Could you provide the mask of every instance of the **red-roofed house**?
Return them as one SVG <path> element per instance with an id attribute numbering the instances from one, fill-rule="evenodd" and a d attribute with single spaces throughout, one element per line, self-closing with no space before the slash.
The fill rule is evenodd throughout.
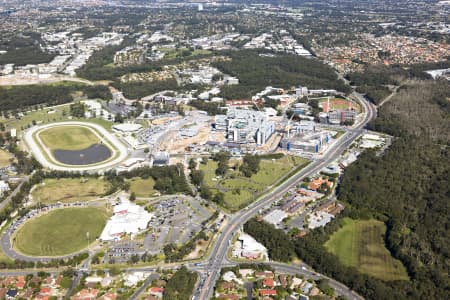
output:
<path id="1" fill-rule="evenodd" d="M 44 295 L 50 295 L 51 293 L 51 288 L 49 287 L 42 287 L 39 293 L 39 294 Z"/>
<path id="2" fill-rule="evenodd" d="M 24 288 L 25 284 L 25 282 L 23 281 L 19 281 L 16 283 L 16 287 L 20 290 L 22 290 Z"/>
<path id="3" fill-rule="evenodd" d="M 277 291 L 273 289 L 261 289 L 259 292 L 261 296 L 275 296 L 277 295 Z"/>
<path id="4" fill-rule="evenodd" d="M 263 285 L 264 287 L 268 287 L 273 288 L 275 285 L 275 283 L 273 279 L 271 278 L 265 278 L 263 281 Z"/>
<path id="5" fill-rule="evenodd" d="M 17 279 L 16 287 L 19 289 L 23 289 L 25 285 L 25 277 L 23 276 L 18 276 Z"/>
<path id="6" fill-rule="evenodd" d="M 104 295 L 97 300 L 116 300 L 117 296 L 115 293 L 108 293 Z"/>
<path id="7" fill-rule="evenodd" d="M 308 188 L 315 191 L 320 188 L 323 183 L 324 183 L 329 187 L 333 186 L 332 185 L 332 182 L 328 181 L 327 179 L 323 179 L 321 176 L 320 178 L 314 179 L 309 183 Z"/>
<path id="8" fill-rule="evenodd" d="M 151 289 L 150 287 L 149 294 L 152 295 L 159 297 L 162 297 L 164 292 L 164 288 L 158 287 L 152 287 Z"/>
<path id="9" fill-rule="evenodd" d="M 96 289 L 83 289 L 70 299 L 75 300 L 91 300 L 96 299 L 98 292 L 98 290 Z"/>

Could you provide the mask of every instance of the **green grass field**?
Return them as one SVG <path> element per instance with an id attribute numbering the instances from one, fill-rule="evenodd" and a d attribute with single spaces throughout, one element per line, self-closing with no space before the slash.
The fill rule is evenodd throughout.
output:
<path id="1" fill-rule="evenodd" d="M 186 58 L 186 57 L 186 56 L 183 56 L 183 51 L 189 50 L 186 48 L 181 48 L 177 49 L 173 48 L 164 48 L 162 47 L 158 49 L 158 50 L 164 53 L 165 53 L 165 55 L 163 59 L 167 60 L 174 59 L 179 57 L 183 57 Z M 207 50 L 197 49 L 191 52 L 187 57 L 192 57 L 194 57 L 200 55 L 206 55 L 211 53 L 211 51 Z"/>
<path id="2" fill-rule="evenodd" d="M 326 249 L 337 256 L 340 262 L 345 265 L 355 267 L 361 272 L 386 281 L 393 280 L 409 280 L 406 270 L 402 263 L 391 256 L 390 252 L 385 248 L 383 237 L 386 231 L 386 227 L 384 223 L 376 220 L 353 220 L 345 217 L 343 227 L 333 234 L 325 244 Z"/>
<path id="3" fill-rule="evenodd" d="M 10 164 L 10 160 L 13 156 L 9 153 L 8 152 L 1 149 L 0 150 L 0 167 L 4 167 L 9 165 Z"/>
<path id="4" fill-rule="evenodd" d="M 97 124 L 103 127 L 109 131 L 111 131 L 112 122 L 106 120 L 94 118 L 87 119 L 85 118 L 69 118 L 70 104 L 66 104 L 55 107 L 47 108 L 42 110 L 32 111 L 25 114 L 25 115 L 18 119 L 11 117 L 7 119 L 3 117 L 0 117 L 0 122 L 4 123 L 8 131 L 12 128 L 16 128 L 19 134 L 23 129 L 25 129 L 33 124 L 33 121 L 40 125 L 57 122 L 68 121 L 74 120 L 88 122 Z"/>
<path id="5" fill-rule="evenodd" d="M 43 203 L 49 204 L 58 202 L 68 203 L 66 202 L 86 201 L 94 199 L 106 193 L 109 188 L 110 184 L 106 181 L 102 179 L 86 178 L 64 178 L 62 179 L 45 179 L 44 182 L 36 186 L 32 192 L 32 196 L 35 202 L 39 200 Z"/>
<path id="6" fill-rule="evenodd" d="M 275 160 L 261 160 L 260 165 L 260 171 L 252 176 L 251 180 L 264 186 L 272 185 L 276 183 L 279 179 L 291 171 L 294 167 L 304 165 L 309 161 L 301 157 L 291 156 L 286 156 Z"/>
<path id="7" fill-rule="evenodd" d="M 39 136 L 46 147 L 48 147 L 51 151 L 56 150 L 81 150 L 85 149 L 94 144 L 100 143 L 100 139 L 95 135 L 91 129 L 85 127 L 77 126 L 59 126 L 42 130 L 39 134 Z"/>
<path id="8" fill-rule="evenodd" d="M 307 160 L 298 157 L 290 156 L 285 156 L 281 158 L 273 160 L 269 159 L 262 159 L 260 163 L 260 171 L 249 178 L 243 176 L 237 171 L 229 171 L 225 178 L 216 178 L 215 171 L 218 164 L 210 159 L 206 165 L 200 164 L 200 169 L 204 171 L 205 175 L 204 180 L 205 185 L 215 193 L 220 190 L 224 193 L 224 199 L 226 207 L 233 211 L 239 209 L 255 200 L 259 194 L 272 185 L 276 184 L 281 178 L 296 168 L 307 164 Z M 229 165 L 235 165 L 238 161 L 232 161 Z"/>
<path id="9" fill-rule="evenodd" d="M 151 197 L 156 191 L 154 190 L 154 186 L 155 182 L 154 182 L 153 178 L 144 179 L 140 178 L 134 178 L 130 180 L 130 191 L 135 193 L 137 197 Z"/>
<path id="10" fill-rule="evenodd" d="M 52 256 L 65 255 L 80 251 L 87 247 L 87 231 L 89 234 L 91 243 L 100 235 L 105 225 L 108 218 L 108 214 L 104 209 L 96 208 L 69 208 L 55 210 L 31 220 L 20 227 L 14 237 L 14 247 L 23 254 L 35 256 Z"/>

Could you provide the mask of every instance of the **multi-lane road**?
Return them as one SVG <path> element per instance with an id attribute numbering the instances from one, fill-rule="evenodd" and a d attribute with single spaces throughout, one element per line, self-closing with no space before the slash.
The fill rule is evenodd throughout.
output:
<path id="1" fill-rule="evenodd" d="M 352 129 L 345 134 L 329 150 L 324 158 L 317 160 L 313 162 L 296 174 L 270 192 L 260 198 L 260 200 L 254 203 L 245 209 L 231 216 L 228 227 L 221 232 L 210 255 L 208 262 L 207 274 L 205 278 L 201 280 L 198 290 L 194 295 L 194 300 L 206 300 L 211 298 L 215 284 L 220 275 L 220 270 L 223 264 L 227 262 L 226 254 L 233 236 L 243 225 L 246 222 L 254 216 L 262 209 L 279 199 L 290 189 L 297 184 L 304 178 L 317 172 L 338 158 L 349 146 L 354 140 L 362 134 L 367 123 L 376 116 L 376 108 L 371 104 L 360 94 L 355 92 L 351 95 L 358 100 L 364 108 L 364 119 Z M 340 284 L 340 289 L 345 297 L 352 299 L 357 297 L 351 290 Z"/>
<path id="2" fill-rule="evenodd" d="M 364 109 L 364 117 L 359 123 L 349 130 L 335 143 L 330 148 L 322 158 L 316 160 L 301 170 L 293 176 L 261 197 L 259 201 L 255 202 L 246 208 L 234 214 L 229 216 L 228 226 L 220 233 L 208 257 L 202 262 L 201 266 L 190 266 L 190 269 L 196 271 L 200 274 L 200 280 L 194 295 L 194 300 L 204 300 L 211 299 L 216 282 L 220 275 L 221 268 L 225 266 L 234 265 L 234 263 L 229 261 L 227 257 L 227 252 L 234 234 L 242 227 L 244 223 L 259 213 L 260 210 L 270 206 L 275 201 L 279 199 L 290 189 L 297 184 L 304 178 L 318 172 L 324 167 L 328 165 L 339 157 L 349 146 L 352 142 L 362 134 L 367 123 L 376 116 L 376 108 L 365 99 L 361 94 L 355 92 L 350 96 L 360 102 Z M 314 279 L 325 278 L 326 277 L 313 271 L 306 265 L 290 265 L 274 262 L 268 263 L 278 271 L 293 274 L 302 274 L 306 277 Z M 348 299 L 360 299 L 361 297 L 342 284 L 328 277 L 331 286 L 335 289 L 338 294 L 342 295 Z M 9 198 L 9 201 L 5 201 L 0 204 L 7 204 L 20 187 L 19 186 Z M 136 296 L 140 294 L 139 290 L 133 295 Z M 22 183 L 28 181 L 25 177 Z"/>

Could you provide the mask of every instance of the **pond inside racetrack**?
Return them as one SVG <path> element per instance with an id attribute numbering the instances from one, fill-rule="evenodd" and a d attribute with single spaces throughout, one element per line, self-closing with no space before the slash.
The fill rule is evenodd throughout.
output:
<path id="1" fill-rule="evenodd" d="M 69 165 L 87 165 L 99 163 L 106 160 L 111 157 L 111 152 L 109 148 L 102 144 L 94 144 L 87 148 L 80 150 L 54 150 L 53 153 L 54 158 L 61 163 Z"/>

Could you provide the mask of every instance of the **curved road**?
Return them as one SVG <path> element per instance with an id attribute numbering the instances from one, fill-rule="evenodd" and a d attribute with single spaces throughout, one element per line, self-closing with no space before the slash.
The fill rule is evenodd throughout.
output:
<path id="1" fill-rule="evenodd" d="M 310 164 L 271 191 L 261 197 L 259 201 L 255 202 L 246 208 L 231 216 L 229 223 L 225 230 L 221 232 L 208 258 L 203 261 L 202 266 L 191 266 L 191 269 L 197 271 L 202 275 L 198 289 L 194 295 L 193 299 L 198 300 L 203 300 L 210 299 L 214 290 L 215 285 L 220 275 L 220 271 L 223 266 L 235 265 L 235 263 L 228 261 L 226 254 L 233 236 L 249 219 L 258 214 L 259 210 L 268 206 L 280 197 L 304 178 L 319 171 L 325 166 L 329 164 L 341 155 L 356 138 L 363 133 L 365 125 L 376 116 L 376 108 L 366 100 L 361 94 L 355 92 L 351 95 L 360 102 L 364 108 L 364 119 L 352 129 L 342 136 L 329 150 L 324 158 L 315 161 Z M 330 280 L 330 285 L 335 289 L 337 293 L 344 296 L 349 299 L 361 299 L 361 297 L 342 284 L 332 279 L 311 271 L 307 265 L 290 265 L 274 262 L 267 263 L 281 272 L 293 274 L 303 274 L 308 277 L 316 279 L 321 278 L 326 278 Z M 100 132 L 107 131 L 101 128 Z M 43 258 L 37 258 L 38 261 Z"/>
<path id="2" fill-rule="evenodd" d="M 328 152 L 324 158 L 315 161 L 303 169 L 267 194 L 261 197 L 259 201 L 254 203 L 245 209 L 240 211 L 231 217 L 228 226 L 219 236 L 209 258 L 208 273 L 207 278 L 201 282 L 198 292 L 194 295 L 194 299 L 202 300 L 211 299 L 215 284 L 220 275 L 220 270 L 223 263 L 227 262 L 226 255 L 229 244 L 233 236 L 243 225 L 246 222 L 254 216 L 258 214 L 259 210 L 269 205 L 273 202 L 278 199 L 305 177 L 306 177 L 319 171 L 339 157 L 358 136 L 363 133 L 365 125 L 376 116 L 376 108 L 366 100 L 361 94 L 355 92 L 351 95 L 358 100 L 364 107 L 364 119 L 350 131 L 341 137 L 341 138 Z M 343 295 L 350 299 L 356 298 L 354 294 L 348 287 L 347 290 Z"/>
<path id="3" fill-rule="evenodd" d="M 54 260 L 71 258 L 75 256 L 88 251 L 87 249 L 83 249 L 69 254 L 64 255 L 50 256 L 32 256 L 24 254 L 19 252 L 14 249 L 12 239 L 16 231 L 27 222 L 35 218 L 42 216 L 51 211 L 65 208 L 69 206 L 59 207 L 61 206 L 52 206 L 54 207 L 49 207 L 43 212 L 38 212 L 31 218 L 23 217 L 15 222 L 9 225 L 9 228 L 4 232 L 0 238 L 0 246 L 5 254 L 12 259 L 16 260 L 20 260 L 30 262 L 48 262 Z M 98 207 L 98 202 L 90 202 L 86 205 L 73 205 L 69 207 Z"/>
<path id="4" fill-rule="evenodd" d="M 99 125 L 94 123 L 87 122 L 67 121 L 68 122 L 52 123 L 40 126 L 36 126 L 31 128 L 25 133 L 24 138 L 26 143 L 35 157 L 39 162 L 43 166 L 50 169 L 64 171 L 78 171 L 82 172 L 87 171 L 98 171 L 108 169 L 117 165 L 123 161 L 128 157 L 128 150 L 126 146 L 120 142 L 118 138 Z M 112 153 L 111 157 L 114 157 L 118 151 L 119 152 L 118 156 L 112 160 L 95 165 L 87 166 L 70 166 L 66 167 L 61 165 L 55 164 L 45 157 L 43 151 L 49 151 L 46 149 L 41 149 L 33 136 L 38 130 L 59 126 L 74 126 L 72 125 L 91 127 L 95 129 L 94 133 L 108 145 L 112 145 L 115 147 L 111 147 Z"/>

